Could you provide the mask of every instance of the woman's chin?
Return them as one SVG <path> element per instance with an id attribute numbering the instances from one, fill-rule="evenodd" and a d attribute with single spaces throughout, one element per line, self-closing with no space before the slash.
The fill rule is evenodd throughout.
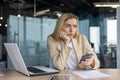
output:
<path id="1" fill-rule="evenodd" d="M 73 37 L 73 36 L 69 36 L 71 40 Z"/>

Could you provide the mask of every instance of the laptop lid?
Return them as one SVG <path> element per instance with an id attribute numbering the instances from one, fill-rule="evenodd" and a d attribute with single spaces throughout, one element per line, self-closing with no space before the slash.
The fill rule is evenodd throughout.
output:
<path id="1" fill-rule="evenodd" d="M 15 69 L 16 70 L 20 72 L 26 74 L 24 75 L 30 76 L 25 64 L 22 57 L 18 47 L 16 43 L 4 43 L 6 49 L 12 63 Z"/>
<path id="2" fill-rule="evenodd" d="M 44 72 L 40 73 L 42 72 L 38 73 L 29 72 L 26 66 L 22 56 L 18 47 L 16 43 L 4 43 L 6 49 L 8 54 L 15 69 L 16 70 L 28 76 L 40 75 L 45 74 L 54 73 L 58 73 L 59 71 L 55 69 L 49 68 L 42 66 L 35 66 L 33 67 L 44 71 Z"/>

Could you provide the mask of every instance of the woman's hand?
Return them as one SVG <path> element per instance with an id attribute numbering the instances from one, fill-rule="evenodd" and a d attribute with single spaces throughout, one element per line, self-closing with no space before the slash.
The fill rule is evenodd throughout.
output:
<path id="1" fill-rule="evenodd" d="M 94 63 L 94 56 L 93 56 L 89 59 L 85 59 L 85 61 L 82 61 L 81 64 L 86 65 L 90 65 Z"/>
<path id="2" fill-rule="evenodd" d="M 61 31 L 60 36 L 60 38 L 64 41 L 66 45 L 69 45 L 70 40 L 71 40 L 69 36 L 67 36 L 67 34 L 63 31 Z"/>

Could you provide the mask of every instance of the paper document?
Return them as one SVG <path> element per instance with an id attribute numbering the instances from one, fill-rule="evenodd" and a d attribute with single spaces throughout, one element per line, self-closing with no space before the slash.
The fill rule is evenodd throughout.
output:
<path id="1" fill-rule="evenodd" d="M 74 74 L 80 77 L 85 79 L 94 78 L 101 78 L 110 77 L 110 75 L 97 71 L 93 70 L 83 70 L 79 71 L 73 71 L 73 75 Z"/>

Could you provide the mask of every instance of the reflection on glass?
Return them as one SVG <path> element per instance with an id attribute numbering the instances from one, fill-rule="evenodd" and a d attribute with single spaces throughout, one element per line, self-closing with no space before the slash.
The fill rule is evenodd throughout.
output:
<path id="1" fill-rule="evenodd" d="M 50 80 L 71 80 L 71 75 L 69 74 L 56 74 L 52 75 L 49 79 Z"/>

